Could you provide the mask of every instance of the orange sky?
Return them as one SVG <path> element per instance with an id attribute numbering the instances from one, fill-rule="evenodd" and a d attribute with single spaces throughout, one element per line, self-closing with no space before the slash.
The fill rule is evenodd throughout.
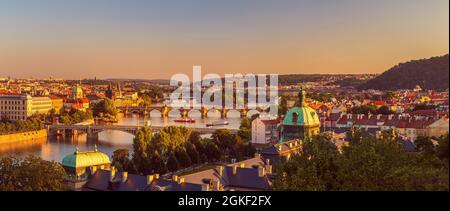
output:
<path id="1" fill-rule="evenodd" d="M 338 4 L 333 1 L 288 1 L 275 5 L 270 1 L 254 1 L 250 4 L 233 1 L 218 5 L 199 0 L 192 1 L 203 3 L 198 5 L 168 4 L 139 5 L 134 1 L 126 6 L 110 4 L 98 0 L 92 5 L 85 3 L 70 5 L 70 1 L 56 5 L 45 4 L 47 0 L 38 5 L 0 4 L 0 77 L 12 76 L 25 78 L 32 77 L 42 78 L 51 76 L 61 78 L 124 78 L 167 79 L 176 73 L 191 73 L 193 65 L 203 65 L 203 73 L 277 73 L 282 74 L 305 73 L 381 73 L 399 62 L 447 54 L 449 50 L 449 0 L 422 1 L 418 0 L 374 1 L 358 1 L 344 0 Z"/>

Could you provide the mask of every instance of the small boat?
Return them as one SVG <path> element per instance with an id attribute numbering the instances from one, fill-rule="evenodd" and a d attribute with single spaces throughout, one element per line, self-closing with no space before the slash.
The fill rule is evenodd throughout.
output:
<path id="1" fill-rule="evenodd" d="M 175 119 L 174 122 L 181 123 L 195 123 L 196 121 L 195 119 L 191 118 L 185 118 L 181 119 Z"/>
<path id="2" fill-rule="evenodd" d="M 220 126 L 230 125 L 229 124 L 229 122 L 225 121 L 214 121 L 214 122 L 206 124 L 207 127 Z"/>
<path id="3" fill-rule="evenodd" d="M 103 121 L 105 123 L 118 123 L 118 120 L 116 119 L 110 119 L 104 118 Z"/>

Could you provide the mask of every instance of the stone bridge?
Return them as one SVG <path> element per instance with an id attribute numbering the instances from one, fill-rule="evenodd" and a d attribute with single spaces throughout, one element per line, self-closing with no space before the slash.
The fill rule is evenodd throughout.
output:
<path id="1" fill-rule="evenodd" d="M 49 125 L 47 128 L 50 135 L 54 135 L 60 133 L 75 135 L 79 133 L 86 133 L 89 138 L 91 137 L 98 138 L 98 133 L 108 130 L 112 130 L 125 132 L 130 134 L 135 135 L 139 129 L 143 127 L 143 126 L 118 125 Z M 198 128 L 186 127 L 201 134 L 210 134 L 216 131 L 218 128 Z M 150 126 L 154 132 L 158 132 L 160 130 L 165 128 L 167 126 Z M 236 129 L 229 129 L 231 133 L 235 134 L 239 131 Z"/>
<path id="2" fill-rule="evenodd" d="M 117 107 L 117 109 L 125 114 L 131 113 L 135 113 L 147 115 L 151 112 L 156 110 L 160 112 L 162 117 L 167 117 L 171 111 L 178 111 L 181 117 L 187 118 L 190 111 L 196 110 L 200 112 L 202 118 L 207 118 L 209 111 L 214 110 L 219 111 L 221 115 L 221 118 L 226 118 L 229 111 L 234 110 L 239 112 L 241 118 L 246 117 L 250 109 L 246 108 L 240 109 L 215 108 L 210 108 L 202 107 L 198 109 L 194 108 L 176 108 L 165 105 L 160 106 L 146 106 L 148 107 L 140 106 L 133 106 Z M 254 109 L 260 113 L 264 112 L 268 112 L 271 110 L 268 108 L 264 109 L 263 107 Z"/>

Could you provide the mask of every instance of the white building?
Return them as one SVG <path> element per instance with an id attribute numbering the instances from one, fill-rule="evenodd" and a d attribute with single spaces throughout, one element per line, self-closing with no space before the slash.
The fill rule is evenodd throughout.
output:
<path id="1" fill-rule="evenodd" d="M 278 128 L 280 121 L 277 119 L 263 119 L 259 117 L 252 121 L 252 136 L 251 143 L 254 144 L 264 145 L 278 142 L 279 138 L 279 133 Z"/>
<path id="2" fill-rule="evenodd" d="M 50 98 L 46 97 L 32 97 L 29 95 L 4 95 L 0 97 L 0 118 L 5 118 L 14 121 L 20 120 L 24 120 L 36 113 L 40 114 L 44 114 L 48 112 L 48 111 L 52 109 L 52 102 Z"/>

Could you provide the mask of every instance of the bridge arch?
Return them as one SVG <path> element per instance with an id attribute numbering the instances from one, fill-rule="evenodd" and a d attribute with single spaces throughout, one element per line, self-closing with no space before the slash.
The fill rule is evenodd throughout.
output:
<path id="1" fill-rule="evenodd" d="M 208 117 L 216 118 L 220 118 L 221 116 L 221 111 L 217 109 L 213 108 L 209 110 L 208 111 L 207 113 Z"/>
<path id="2" fill-rule="evenodd" d="M 175 110 L 171 110 L 168 114 L 169 117 L 181 117 L 181 112 L 177 109 L 173 109 Z"/>
<path id="3" fill-rule="evenodd" d="M 202 115 L 200 111 L 195 109 L 192 110 L 188 112 L 188 117 L 194 118 L 195 117 L 201 117 Z"/>
<path id="4" fill-rule="evenodd" d="M 241 117 L 241 113 L 237 110 L 233 109 L 234 110 L 229 110 L 227 114 L 227 118 L 239 118 Z"/>
<path id="5" fill-rule="evenodd" d="M 155 110 L 150 111 L 149 116 L 152 117 L 161 117 L 162 114 L 161 111 L 157 110 L 158 109 L 153 109 Z"/>

